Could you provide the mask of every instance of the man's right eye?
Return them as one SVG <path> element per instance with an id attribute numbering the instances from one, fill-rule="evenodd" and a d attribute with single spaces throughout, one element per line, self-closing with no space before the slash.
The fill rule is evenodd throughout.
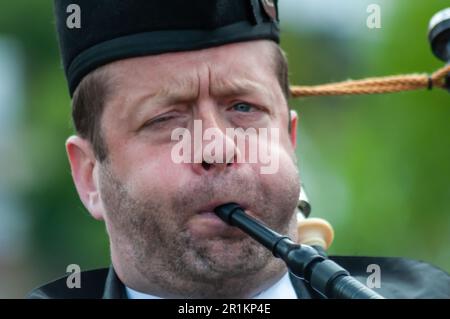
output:
<path id="1" fill-rule="evenodd" d="M 143 126 L 145 129 L 145 127 L 149 127 L 154 126 L 159 124 L 163 124 L 168 121 L 174 118 L 174 116 L 162 116 L 154 119 L 152 119 L 146 122 Z"/>
<path id="2" fill-rule="evenodd" d="M 233 110 L 244 113 L 249 113 L 253 112 L 256 108 L 251 104 L 243 102 L 238 102 L 240 103 L 235 103 L 232 107 Z"/>

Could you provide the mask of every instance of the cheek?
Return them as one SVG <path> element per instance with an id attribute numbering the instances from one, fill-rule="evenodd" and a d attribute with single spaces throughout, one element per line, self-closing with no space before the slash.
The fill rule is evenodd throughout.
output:
<path id="1" fill-rule="evenodd" d="M 132 145 L 131 143 L 120 153 L 123 154 L 114 159 L 117 172 L 126 185 L 131 194 L 146 196 L 153 194 L 160 196 L 164 194 L 169 194 L 173 192 L 183 174 L 183 168 L 181 164 L 175 164 L 171 158 L 171 145 L 158 146 L 140 145 Z"/>
<path id="2" fill-rule="evenodd" d="M 267 175 L 267 179 L 272 180 L 274 184 L 280 184 L 277 186 L 283 188 L 287 185 L 294 179 L 298 179 L 298 168 L 295 159 L 292 154 L 290 149 L 286 148 L 282 145 L 271 146 L 269 154 L 271 155 L 266 157 L 266 163 L 261 165 L 260 163 L 260 169 L 261 178 L 264 179 Z M 264 173 L 261 173 L 262 169 Z"/>
<path id="3" fill-rule="evenodd" d="M 281 200 L 278 204 L 281 207 L 287 203 L 292 203 L 296 204 L 300 190 L 300 177 L 293 149 L 287 138 L 287 142 L 274 143 L 270 147 L 265 163 L 259 163 L 257 169 L 258 169 L 257 173 L 261 183 L 266 184 L 264 188 L 268 189 L 275 194 L 279 194 L 279 198 L 274 198 L 271 200 L 276 201 Z M 287 218 L 291 215 L 292 210 L 286 210 Z"/>
<path id="4" fill-rule="evenodd" d="M 270 165 L 268 164 L 277 165 L 278 162 L 280 170 L 285 167 L 292 170 L 292 165 L 296 166 L 295 151 L 290 139 L 288 133 L 276 128 L 272 128 L 266 132 L 268 133 L 258 135 L 258 139 L 257 150 L 255 147 L 253 152 L 257 152 L 258 161 L 259 165 Z M 273 174 L 278 173 L 275 170 Z"/>

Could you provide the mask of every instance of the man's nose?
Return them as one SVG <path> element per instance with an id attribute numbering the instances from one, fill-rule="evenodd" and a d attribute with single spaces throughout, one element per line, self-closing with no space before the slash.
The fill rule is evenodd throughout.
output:
<path id="1" fill-rule="evenodd" d="M 198 139 L 193 142 L 194 162 L 192 165 L 194 171 L 198 174 L 212 174 L 225 171 L 237 165 L 236 161 L 239 151 L 232 137 L 227 136 L 226 131 L 233 128 L 227 126 L 227 122 L 222 119 L 212 111 L 210 112 L 203 112 L 194 123 L 194 139 Z"/>

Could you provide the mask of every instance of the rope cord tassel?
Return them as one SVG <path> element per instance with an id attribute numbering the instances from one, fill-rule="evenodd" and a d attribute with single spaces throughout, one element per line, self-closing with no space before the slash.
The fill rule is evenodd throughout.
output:
<path id="1" fill-rule="evenodd" d="M 446 76 L 450 74 L 450 64 L 444 67 L 439 69 L 431 75 L 425 74 L 413 74 L 379 77 L 375 77 L 358 80 L 350 80 L 320 85 L 308 86 L 291 86 L 290 88 L 292 97 L 325 96 L 346 95 L 376 94 L 397 92 L 424 89 L 430 89 L 434 87 L 442 88 L 446 88 Z"/>

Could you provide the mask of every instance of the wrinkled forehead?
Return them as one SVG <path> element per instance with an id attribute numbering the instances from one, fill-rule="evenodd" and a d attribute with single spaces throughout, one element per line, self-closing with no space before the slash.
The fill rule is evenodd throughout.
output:
<path id="1" fill-rule="evenodd" d="M 230 44 L 202 50 L 168 53 L 157 55 L 126 59 L 112 63 L 108 66 L 109 72 L 113 80 L 117 84 L 115 90 L 127 92 L 143 89 L 160 89 L 165 90 L 170 87 L 172 92 L 177 88 L 192 89 L 196 87 L 195 83 L 201 75 L 207 73 L 212 87 L 219 89 L 227 83 L 233 87 L 242 86 L 248 89 L 264 85 L 271 85 L 276 79 L 276 74 L 274 66 L 274 44 L 266 40 Z"/>

